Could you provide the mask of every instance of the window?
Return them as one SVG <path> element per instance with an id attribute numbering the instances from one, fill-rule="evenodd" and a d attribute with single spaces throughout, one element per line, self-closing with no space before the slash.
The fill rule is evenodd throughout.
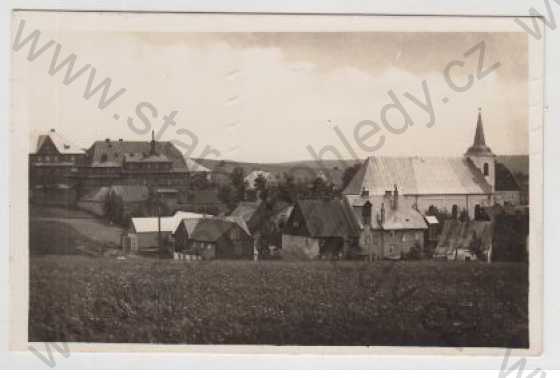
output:
<path id="1" fill-rule="evenodd" d="M 483 170 L 484 176 L 488 176 L 489 174 L 489 165 L 488 163 L 484 163 L 483 168 Z"/>

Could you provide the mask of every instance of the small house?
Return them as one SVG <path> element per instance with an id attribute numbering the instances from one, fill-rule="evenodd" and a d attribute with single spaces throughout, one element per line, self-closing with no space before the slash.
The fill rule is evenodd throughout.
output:
<path id="1" fill-rule="evenodd" d="M 423 250 L 425 233 L 428 228 L 426 221 L 420 212 L 405 198 L 400 196 L 396 184 L 393 191 L 387 191 L 382 197 L 363 194 L 361 203 L 354 201 L 353 205 L 356 215 L 360 217 L 361 228 L 360 243 L 360 254 L 371 259 L 397 259 L 419 257 L 410 255 L 414 253 L 420 254 Z"/>
<path id="2" fill-rule="evenodd" d="M 182 221 L 179 225 L 175 234 L 176 245 L 179 251 L 187 251 L 201 256 L 206 259 L 217 258 L 233 259 L 248 258 L 253 258 L 253 240 L 247 230 L 243 228 L 240 224 L 231 219 L 213 217 L 215 218 L 187 219 Z"/>
<path id="3" fill-rule="evenodd" d="M 174 234 L 181 221 L 185 219 L 198 219 L 211 216 L 204 214 L 188 212 L 184 212 L 178 211 L 173 216 L 167 217 L 137 217 L 131 218 L 128 231 L 128 235 L 136 239 L 137 251 L 158 249 L 159 243 L 159 237 L 163 241 L 167 239 L 170 235 Z"/>
<path id="4" fill-rule="evenodd" d="M 302 254 L 309 258 L 327 258 L 347 256 L 352 253 L 352 248 L 356 245 L 360 232 L 360 226 L 346 199 L 306 199 L 297 201 L 283 229 L 282 240 L 282 250 Z"/>

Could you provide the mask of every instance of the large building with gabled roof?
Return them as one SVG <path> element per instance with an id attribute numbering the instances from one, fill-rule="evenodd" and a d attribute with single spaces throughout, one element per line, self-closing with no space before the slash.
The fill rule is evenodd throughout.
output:
<path id="1" fill-rule="evenodd" d="M 85 150 L 75 145 L 55 130 L 55 129 L 51 129 L 45 134 L 39 135 L 35 151 L 29 155 L 29 159 L 30 189 L 41 188 L 48 186 L 63 185 L 69 186 L 72 182 L 72 175 L 77 171 L 76 166 L 80 164 L 85 156 Z"/>
<path id="2" fill-rule="evenodd" d="M 470 217 L 474 217 L 476 208 L 492 206 L 495 200 L 496 180 L 495 173 L 496 158 L 491 149 L 486 144 L 481 113 L 479 111 L 473 143 L 462 156 L 450 157 L 400 157 L 372 156 L 366 159 L 356 174 L 343 191 L 353 207 L 361 207 L 366 202 L 375 203 L 374 199 L 389 195 L 396 187 L 402 197 L 416 209 L 424 214 L 432 207 L 451 213 L 459 213 L 465 208 L 468 212 Z"/>

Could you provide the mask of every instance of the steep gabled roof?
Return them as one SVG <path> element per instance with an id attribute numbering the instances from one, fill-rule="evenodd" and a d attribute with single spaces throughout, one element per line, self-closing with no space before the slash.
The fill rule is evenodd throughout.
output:
<path id="1" fill-rule="evenodd" d="M 310 199 L 298 200 L 295 206 L 299 208 L 310 236 L 315 237 L 355 237 L 359 235 L 360 229 L 360 225 L 347 201 L 344 199 Z"/>
<path id="2" fill-rule="evenodd" d="M 259 207 L 260 206 L 260 202 L 241 201 L 233 211 L 230 216 L 234 216 L 243 218 L 245 222 L 249 222 Z"/>
<path id="3" fill-rule="evenodd" d="M 39 152 L 43 146 L 43 144 L 48 142 L 50 140 L 60 154 L 81 154 L 85 153 L 85 149 L 79 147 L 64 137 L 53 129 L 50 129 L 48 134 L 44 134 L 39 136 L 37 142 L 37 147 L 36 152 Z"/>
<path id="4" fill-rule="evenodd" d="M 486 194 L 491 193 L 491 187 L 469 158 L 465 157 L 394 157 L 372 156 L 365 161 L 342 193 L 349 195 L 353 194 L 360 195 L 363 189 L 368 190 L 370 195 L 383 195 L 387 191 L 391 191 L 396 184 L 401 193 L 406 195 L 423 194 Z"/>
<path id="5" fill-rule="evenodd" d="M 236 227 L 243 232 L 247 233 L 239 224 L 230 220 L 223 219 L 219 218 L 204 218 L 199 221 L 194 228 L 194 230 L 191 235 L 191 239 L 198 241 L 215 242 L 226 233 L 230 231 L 234 227 Z"/>
<path id="6" fill-rule="evenodd" d="M 495 168 L 496 191 L 516 191 L 520 190 L 520 186 L 509 169 L 503 164 L 496 161 Z"/>

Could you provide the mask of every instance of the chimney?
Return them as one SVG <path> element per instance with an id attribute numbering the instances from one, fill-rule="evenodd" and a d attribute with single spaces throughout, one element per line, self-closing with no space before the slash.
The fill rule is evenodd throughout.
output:
<path id="1" fill-rule="evenodd" d="M 392 206 L 393 210 L 396 210 L 398 207 L 398 195 L 399 195 L 397 186 L 395 183 L 394 188 L 393 197 Z"/>
<path id="2" fill-rule="evenodd" d="M 108 139 L 107 137 L 105 140 L 106 143 L 109 143 L 110 141 L 109 137 Z"/>
<path id="3" fill-rule="evenodd" d="M 152 137 L 150 151 L 150 155 L 156 155 L 156 144 L 155 139 L 154 132 L 152 129 Z"/>
<path id="4" fill-rule="evenodd" d="M 53 133 L 56 131 L 54 130 L 56 129 L 52 128 L 51 127 L 50 132 L 54 132 Z"/>
<path id="5" fill-rule="evenodd" d="M 370 197 L 369 196 L 369 190 L 368 190 L 364 187 L 362 188 L 361 197 L 366 198 Z"/>
<path id="6" fill-rule="evenodd" d="M 371 223 L 371 210 L 372 206 L 370 202 L 368 201 L 366 201 L 362 208 L 362 217 L 363 225 L 370 225 Z"/>

